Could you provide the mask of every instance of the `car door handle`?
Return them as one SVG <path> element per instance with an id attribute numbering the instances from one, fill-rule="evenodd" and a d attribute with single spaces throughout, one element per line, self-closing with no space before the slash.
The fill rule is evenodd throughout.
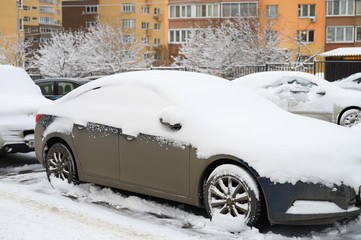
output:
<path id="1" fill-rule="evenodd" d="M 82 130 L 86 128 L 85 127 L 84 125 L 76 124 L 74 125 L 76 126 L 78 130 Z"/>
<path id="2" fill-rule="evenodd" d="M 123 135 L 128 141 L 132 141 L 136 139 L 136 137 L 135 136 L 127 135 L 123 134 Z"/>

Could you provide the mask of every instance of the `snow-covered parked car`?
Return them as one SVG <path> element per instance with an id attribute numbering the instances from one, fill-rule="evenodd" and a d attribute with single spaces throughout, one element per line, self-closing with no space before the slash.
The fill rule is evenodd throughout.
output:
<path id="1" fill-rule="evenodd" d="M 234 84 L 243 86 L 253 90 L 260 95 L 268 99 L 285 110 L 297 114 L 327 121 L 349 127 L 361 121 L 360 115 L 361 111 L 361 93 L 357 91 L 344 89 L 321 78 L 308 73 L 285 71 L 279 71 L 277 72 L 263 72 L 251 74 L 235 79 Z"/>
<path id="2" fill-rule="evenodd" d="M 23 69 L 5 65 L 0 65 L 0 152 L 28 152 L 34 150 L 34 139 L 35 117 L 38 109 L 48 103 L 48 100 L 43 97 L 39 88 Z"/>
<path id="3" fill-rule="evenodd" d="M 333 83 L 343 88 L 347 89 L 351 89 L 361 91 L 361 72 L 353 74 L 348 77 L 338 80 L 334 82 Z"/>
<path id="4" fill-rule="evenodd" d="M 249 90 L 218 77 L 181 71 L 143 71 L 117 74 L 93 81 L 76 89 L 57 101 L 50 107 L 42 108 L 37 116 L 35 135 L 36 157 L 45 168 L 50 181 L 58 178 L 70 182 L 89 182 L 181 202 L 206 208 L 210 217 L 220 224 L 231 221 L 236 229 L 242 224 L 255 225 L 265 215 L 272 224 L 324 224 L 359 214 L 361 174 L 361 136 L 358 132 L 329 123 L 292 114 L 283 110 Z"/>

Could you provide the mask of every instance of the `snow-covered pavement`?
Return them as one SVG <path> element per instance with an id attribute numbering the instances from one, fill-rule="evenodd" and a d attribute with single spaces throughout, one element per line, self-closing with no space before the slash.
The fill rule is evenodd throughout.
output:
<path id="1" fill-rule="evenodd" d="M 14 161 L 18 166 L 4 166 L 0 163 L 0 239 L 12 240 L 23 239 L 60 239 L 187 239 L 268 239 L 272 240 L 285 239 L 361 239 L 361 222 L 360 218 L 345 225 L 336 224 L 332 226 L 314 231 L 307 228 L 298 228 L 286 226 L 278 227 L 270 227 L 262 234 L 256 229 L 245 228 L 241 233 L 233 234 L 216 227 L 206 218 L 202 215 L 202 211 L 182 204 L 168 203 L 156 199 L 150 200 L 128 193 L 120 192 L 90 184 L 68 185 L 56 180 L 52 182 L 54 189 L 49 183 L 43 168 L 40 164 L 34 164 L 35 155 L 31 153 L 26 155 L 30 164 L 23 165 L 25 155 L 15 154 L 22 159 L 21 163 Z M 303 231 L 304 235 L 298 234 L 294 236 L 295 229 Z M 10 157 L 2 155 L 0 161 Z"/>

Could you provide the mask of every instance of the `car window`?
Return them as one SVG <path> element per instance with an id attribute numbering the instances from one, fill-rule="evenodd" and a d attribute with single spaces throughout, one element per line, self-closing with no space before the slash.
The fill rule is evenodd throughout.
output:
<path id="1" fill-rule="evenodd" d="M 52 82 L 50 83 L 39 83 L 38 86 L 40 87 L 41 91 L 44 96 L 53 96 L 54 94 L 54 86 Z"/>
<path id="2" fill-rule="evenodd" d="M 58 95 L 64 95 L 68 93 L 73 90 L 79 86 L 79 84 L 68 82 L 58 82 Z"/>

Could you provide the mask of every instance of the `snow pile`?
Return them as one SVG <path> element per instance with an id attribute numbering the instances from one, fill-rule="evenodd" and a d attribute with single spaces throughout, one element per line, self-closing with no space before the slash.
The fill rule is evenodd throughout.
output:
<path id="1" fill-rule="evenodd" d="M 294 183 L 301 181 L 331 185 L 344 183 L 358 189 L 361 182 L 361 136 L 354 131 L 329 123 L 299 116 L 284 111 L 265 99 L 242 87 L 217 77 L 187 72 L 159 71 L 144 71 L 119 74 L 93 81 L 76 89 L 50 106 L 42 109 L 42 113 L 56 115 L 76 121 L 95 122 L 120 128 L 127 134 L 137 135 L 141 133 L 160 137 L 164 139 L 188 144 L 197 149 L 198 158 L 206 158 L 220 154 L 228 154 L 244 160 L 262 176 L 268 177 L 273 181 L 282 183 L 287 182 Z M 178 115 L 182 127 L 179 131 L 174 131 L 160 123 L 160 117 L 166 117 L 170 113 L 169 120 Z"/>

